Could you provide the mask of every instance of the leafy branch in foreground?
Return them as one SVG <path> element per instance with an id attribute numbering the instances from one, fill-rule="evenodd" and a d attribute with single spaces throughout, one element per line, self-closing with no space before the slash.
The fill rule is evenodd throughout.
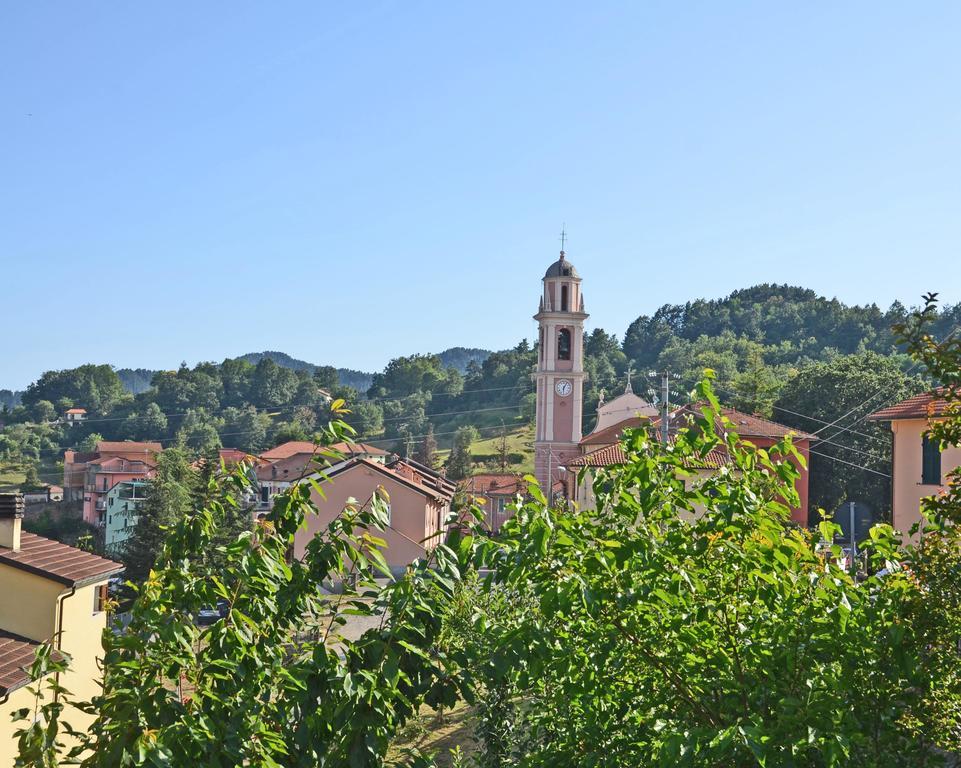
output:
<path id="1" fill-rule="evenodd" d="M 708 381 L 694 393 L 702 414 L 667 447 L 641 429 L 624 439 L 625 464 L 599 472 L 594 483 L 597 511 L 551 509 L 536 487 L 529 489 L 534 501 L 521 506 L 498 540 L 483 545 L 481 562 L 492 569 L 488 586 L 509 591 L 530 608 L 499 622 L 480 611 L 476 620 L 483 637 L 463 652 L 485 654 L 502 674 L 490 700 L 496 705 L 500 689 L 514 690 L 515 707 L 500 707 L 510 722 L 487 730 L 510 735 L 512 744 L 494 743 L 481 764 L 503 766 L 847 766 L 940 766 L 959 717 L 946 706 L 930 706 L 939 696 L 957 706 L 961 698 L 941 685 L 929 649 L 946 624 L 922 619 L 919 612 L 930 595 L 913 574 L 897 565 L 912 552 L 901 548 L 890 525 L 875 526 L 866 545 L 875 575 L 859 583 L 818 551 L 817 539 L 833 540 L 837 527 L 824 521 L 816 534 L 796 529 L 788 523 L 800 458 L 788 439 L 766 451 L 740 441 L 732 424 L 724 421 Z M 710 470 L 705 459 L 721 450 L 729 459 L 720 470 Z M 954 629 L 938 643 L 945 652 L 960 637 Z M 952 655 L 937 660 L 957 668 L 957 644 Z"/>
<path id="2" fill-rule="evenodd" d="M 248 479 L 238 470 L 205 507 L 191 511 L 170 530 L 157 563 L 133 601 L 130 625 L 122 634 L 105 633 L 103 695 L 75 704 L 95 718 L 78 746 L 66 757 L 84 766 L 191 765 L 218 766 L 382 766 L 392 734 L 424 703 L 455 702 L 458 682 L 447 674 L 445 656 L 432 651 L 441 626 L 437 607 L 448 598 L 464 564 L 470 559 L 473 540 L 459 535 L 433 549 L 430 560 L 414 563 L 403 577 L 379 589 L 374 577 L 390 575 L 376 531 L 389 525 L 386 493 L 374 493 L 369 500 L 352 503 L 309 544 L 304 560 L 287 562 L 294 535 L 312 511 L 311 490 L 322 495 L 325 478 L 294 486 L 255 527 L 209 556 L 217 541 L 218 527 L 248 490 Z M 379 615 L 381 624 L 354 642 L 336 636 L 346 614 Z M 197 627 L 193 620 L 199 609 L 225 602 L 226 617 L 208 628 Z M 56 765 L 59 751 L 50 739 L 33 750 L 32 764 Z M 350 427 L 335 420 L 325 431 L 329 444 L 350 438 Z M 342 581 L 346 592 L 334 601 L 323 587 Z M 45 718 L 55 723 L 61 712 L 47 708 Z"/>

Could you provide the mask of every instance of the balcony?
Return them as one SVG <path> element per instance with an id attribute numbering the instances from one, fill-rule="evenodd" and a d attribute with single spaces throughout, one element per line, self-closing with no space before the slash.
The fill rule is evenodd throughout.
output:
<path id="1" fill-rule="evenodd" d="M 97 500 L 95 503 L 95 510 L 101 512 L 106 511 L 107 507 L 107 503 L 106 500 Z"/>

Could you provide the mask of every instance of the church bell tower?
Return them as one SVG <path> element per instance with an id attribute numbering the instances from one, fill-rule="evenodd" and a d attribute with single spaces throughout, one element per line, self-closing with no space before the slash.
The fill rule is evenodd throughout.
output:
<path id="1" fill-rule="evenodd" d="M 581 279 L 574 267 L 566 258 L 562 237 L 562 248 L 559 259 L 548 268 L 543 279 L 543 289 L 538 312 L 533 318 L 539 322 L 538 360 L 535 374 L 536 396 L 535 475 L 542 489 L 549 498 L 553 482 L 561 478 L 560 468 L 579 454 L 579 442 L 582 436 L 582 417 L 584 373 L 583 360 L 583 326 L 587 316 L 581 291 Z"/>

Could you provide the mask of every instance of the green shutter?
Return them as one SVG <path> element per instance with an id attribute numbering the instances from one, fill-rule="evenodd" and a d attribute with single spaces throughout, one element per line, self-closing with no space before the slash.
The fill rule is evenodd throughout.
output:
<path id="1" fill-rule="evenodd" d="M 942 481 L 941 462 L 941 453 L 939 444 L 924 435 L 922 445 L 922 484 L 929 485 L 941 485 Z"/>

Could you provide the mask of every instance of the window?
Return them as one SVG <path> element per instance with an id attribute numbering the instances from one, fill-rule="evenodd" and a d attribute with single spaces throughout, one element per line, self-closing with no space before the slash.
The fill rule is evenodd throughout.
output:
<path id="1" fill-rule="evenodd" d="M 927 485 L 942 485 L 941 457 L 941 452 L 939 443 L 924 436 L 922 442 L 922 484 Z"/>
<path id="2" fill-rule="evenodd" d="M 568 312 L 568 286 L 564 284 L 561 288 L 561 311 Z"/>
<path id="3" fill-rule="evenodd" d="M 106 609 L 108 597 L 108 584 L 104 583 L 96 587 L 94 593 L 94 612 L 97 613 L 105 611 Z"/>
<path id="4" fill-rule="evenodd" d="M 569 329 L 563 328 L 558 332 L 558 360 L 571 360 L 571 333 Z"/>

